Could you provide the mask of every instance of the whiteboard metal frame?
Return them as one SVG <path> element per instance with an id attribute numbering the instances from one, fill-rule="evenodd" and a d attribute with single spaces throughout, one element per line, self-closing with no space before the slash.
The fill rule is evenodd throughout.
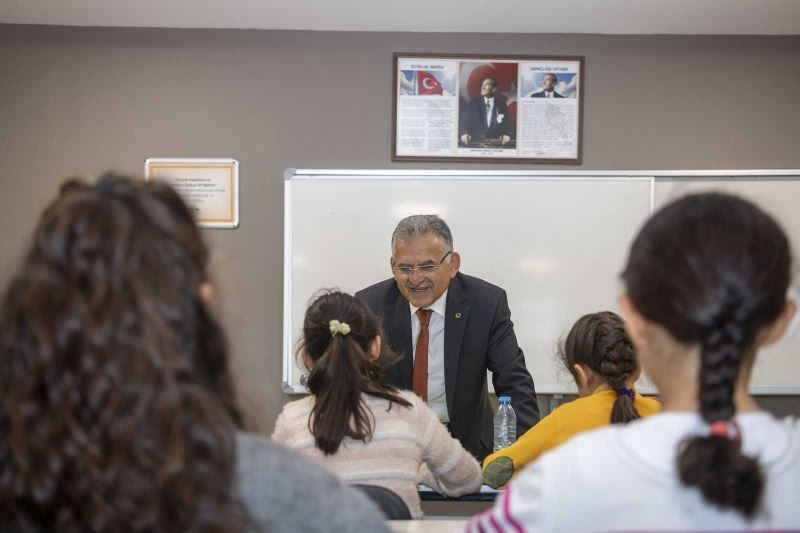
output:
<path id="1" fill-rule="evenodd" d="M 647 170 L 623 171 L 606 170 L 596 171 L 550 170 L 501 171 L 481 170 L 431 170 L 427 171 L 413 170 L 397 170 L 359 169 L 353 170 L 331 169 L 310 169 L 288 168 L 284 174 L 284 180 L 301 179 L 335 179 L 342 176 L 365 177 L 372 179 L 393 179 L 399 176 L 414 176 L 425 180 L 428 176 L 473 179 L 481 179 L 491 176 L 499 176 L 505 178 L 537 176 L 568 177 L 649 177 L 662 178 L 666 177 L 723 178 L 729 177 L 760 178 L 782 176 L 800 178 L 800 169 L 728 170 Z"/>
<path id="2" fill-rule="evenodd" d="M 506 181 L 527 181 L 531 180 L 548 181 L 559 181 L 566 178 L 589 179 L 600 181 L 629 178 L 633 181 L 650 180 L 650 214 L 655 210 L 655 187 L 657 181 L 684 180 L 699 178 L 716 181 L 776 180 L 800 181 L 800 169 L 742 170 L 690 170 L 584 171 L 542 170 L 520 171 L 466 170 L 380 170 L 305 169 L 287 168 L 284 173 L 284 230 L 283 321 L 283 357 L 282 390 L 288 394 L 307 394 L 306 387 L 293 385 L 294 374 L 291 311 L 292 292 L 291 288 L 292 248 L 292 181 L 297 180 L 334 180 L 346 177 L 359 180 L 392 180 L 403 177 L 419 180 L 483 180 L 490 177 Z M 751 387 L 750 392 L 756 395 L 800 395 L 800 384 L 795 387 Z M 571 394 L 564 391 L 545 387 L 537 390 L 537 394 Z M 794 322 L 800 320 L 799 312 Z"/>

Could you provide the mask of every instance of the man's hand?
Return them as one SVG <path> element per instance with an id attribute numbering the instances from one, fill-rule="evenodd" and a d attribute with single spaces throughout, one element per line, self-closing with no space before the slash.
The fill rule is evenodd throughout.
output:
<path id="1" fill-rule="evenodd" d="M 502 145 L 504 145 L 508 143 L 511 139 L 509 135 L 501 135 L 500 140 Z"/>
<path id="2" fill-rule="evenodd" d="M 468 145 L 471 139 L 471 136 L 468 134 L 462 134 L 460 138 L 461 142 L 465 145 Z"/>

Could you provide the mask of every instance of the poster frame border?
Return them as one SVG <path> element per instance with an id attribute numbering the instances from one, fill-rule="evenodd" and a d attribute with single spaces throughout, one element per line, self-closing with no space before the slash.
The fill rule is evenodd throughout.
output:
<path id="1" fill-rule="evenodd" d="M 219 219 L 209 220 L 198 217 L 195 220 L 199 227 L 205 228 L 232 229 L 238 228 L 240 221 L 239 205 L 240 201 L 239 172 L 239 163 L 237 159 L 231 158 L 180 158 L 150 157 L 145 159 L 144 172 L 145 180 L 156 179 L 150 174 L 153 166 L 169 166 L 184 172 L 190 169 L 203 168 L 212 168 L 217 169 L 224 168 L 228 169 L 230 182 L 229 183 L 230 207 L 231 217 L 227 219 Z"/>
<path id="2" fill-rule="evenodd" d="M 391 136 L 391 161 L 431 162 L 496 163 L 524 163 L 566 165 L 582 165 L 583 159 L 583 125 L 585 93 L 586 89 L 585 68 L 585 57 L 574 55 L 539 55 L 503 54 L 425 53 L 393 52 L 392 91 Z M 398 67 L 400 59 L 413 59 L 416 58 L 424 59 L 461 60 L 469 60 L 474 59 L 508 61 L 574 61 L 579 63 L 578 74 L 579 78 L 578 109 L 577 155 L 573 158 L 550 158 L 508 157 L 443 155 L 427 156 L 397 154 L 397 124 L 398 86 Z"/>

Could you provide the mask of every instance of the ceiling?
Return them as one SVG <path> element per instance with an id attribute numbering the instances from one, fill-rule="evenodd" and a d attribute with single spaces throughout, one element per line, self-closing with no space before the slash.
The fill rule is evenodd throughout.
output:
<path id="1" fill-rule="evenodd" d="M 273 29 L 339 31 L 487 32 L 534 33 L 672 34 L 725 34 L 800 35 L 800 0 L 500 0 L 490 3 L 471 0 L 70 0 L 0 0 L 0 23 L 88 26 Z"/>

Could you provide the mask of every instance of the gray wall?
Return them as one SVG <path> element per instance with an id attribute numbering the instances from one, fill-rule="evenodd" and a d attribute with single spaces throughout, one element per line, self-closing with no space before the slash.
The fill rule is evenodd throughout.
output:
<path id="1" fill-rule="evenodd" d="M 68 28 L 0 25 L 0 207 L 4 219 L 0 250 L 0 281 L 4 283 L 16 265 L 38 214 L 63 177 L 72 174 L 95 175 L 108 168 L 140 174 L 145 157 L 233 157 L 241 162 L 241 228 L 205 232 L 213 247 L 220 308 L 230 336 L 237 378 L 250 427 L 268 433 L 286 397 L 281 391 L 282 253 L 282 176 L 285 168 L 535 168 L 531 165 L 399 164 L 390 163 L 391 52 L 435 52 L 585 55 L 586 60 L 584 142 L 584 164 L 576 169 L 649 169 L 800 168 L 800 97 L 800 37 L 632 36 L 286 32 L 272 31 Z M 800 411 L 794 398 L 770 400 L 769 407 L 779 412 Z"/>

